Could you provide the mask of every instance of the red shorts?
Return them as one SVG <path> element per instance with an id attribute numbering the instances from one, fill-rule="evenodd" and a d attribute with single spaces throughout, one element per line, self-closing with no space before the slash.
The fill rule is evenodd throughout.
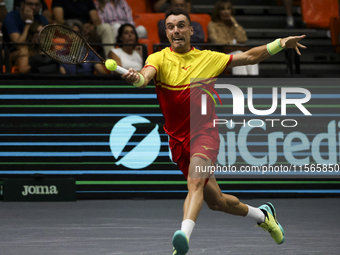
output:
<path id="1" fill-rule="evenodd" d="M 190 161 L 192 157 L 199 157 L 205 159 L 211 159 L 213 165 L 217 160 L 217 156 L 219 152 L 220 141 L 219 136 L 218 129 L 212 128 L 205 128 L 193 134 L 188 137 L 182 142 L 170 137 L 169 144 L 171 150 L 173 162 L 177 163 L 177 165 L 187 180 Z"/>

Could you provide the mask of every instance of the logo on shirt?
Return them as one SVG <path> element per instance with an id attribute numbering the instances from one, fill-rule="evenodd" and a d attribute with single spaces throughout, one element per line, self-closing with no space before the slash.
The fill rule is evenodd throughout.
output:
<path id="1" fill-rule="evenodd" d="M 129 116 L 122 119 L 115 124 L 110 135 L 110 146 L 112 153 L 116 160 L 116 165 L 122 165 L 131 169 L 141 169 L 146 167 L 153 163 L 159 154 L 161 146 L 160 136 L 158 131 L 159 127 L 157 124 L 151 123 L 147 118 L 135 115 L 133 116 Z"/>
<path id="2" fill-rule="evenodd" d="M 187 70 L 187 69 L 191 67 L 191 65 L 187 67 L 186 68 L 184 67 L 181 68 L 185 70 L 186 72 Z"/>
<path id="3" fill-rule="evenodd" d="M 212 148 L 205 146 L 201 146 L 206 150 L 214 150 Z"/>

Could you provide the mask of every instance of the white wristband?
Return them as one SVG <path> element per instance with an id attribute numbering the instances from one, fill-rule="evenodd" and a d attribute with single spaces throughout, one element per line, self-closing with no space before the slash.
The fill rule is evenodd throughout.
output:
<path id="1" fill-rule="evenodd" d="M 28 19 L 24 21 L 26 22 L 24 23 L 28 24 L 32 24 L 33 22 L 33 21 Z"/>

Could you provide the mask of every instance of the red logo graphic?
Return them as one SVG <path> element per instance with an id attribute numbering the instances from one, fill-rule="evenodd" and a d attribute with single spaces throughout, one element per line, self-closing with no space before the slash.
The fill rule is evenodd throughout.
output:
<path id="1" fill-rule="evenodd" d="M 187 69 L 191 67 L 191 65 L 187 67 L 186 68 L 184 67 L 181 68 L 185 70 L 186 72 L 187 70 Z"/>

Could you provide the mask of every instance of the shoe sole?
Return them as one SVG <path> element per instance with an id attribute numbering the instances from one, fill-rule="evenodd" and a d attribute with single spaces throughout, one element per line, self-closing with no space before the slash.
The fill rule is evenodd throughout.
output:
<path id="1" fill-rule="evenodd" d="M 186 238 L 185 233 L 179 230 L 177 231 L 176 231 L 173 237 L 172 242 L 173 245 L 176 250 L 178 255 L 185 255 L 189 249 L 187 237 Z"/>
<path id="2" fill-rule="evenodd" d="M 268 206 L 270 212 L 274 217 L 275 221 L 276 221 L 283 235 L 283 238 L 282 241 L 278 244 L 282 244 L 284 242 L 285 238 L 285 233 L 283 228 L 279 222 L 277 220 L 276 216 L 276 212 L 275 207 L 269 202 L 264 203 Z"/>

